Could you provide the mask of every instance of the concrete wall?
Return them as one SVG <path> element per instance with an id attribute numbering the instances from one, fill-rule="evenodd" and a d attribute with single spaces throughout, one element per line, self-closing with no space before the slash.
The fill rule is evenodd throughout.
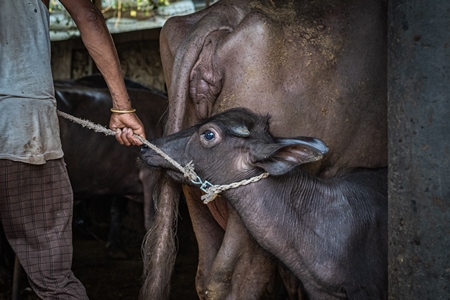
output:
<path id="1" fill-rule="evenodd" d="M 159 36 L 160 28 L 137 31 L 113 34 L 113 38 L 115 42 L 122 68 L 125 77 L 140 83 L 146 86 L 165 91 L 165 83 L 159 51 Z M 55 80 L 75 79 L 98 72 L 96 67 L 84 46 L 80 38 L 76 38 L 67 40 L 52 42 L 52 66 L 53 76 Z"/>
<path id="2" fill-rule="evenodd" d="M 388 44 L 389 150 L 389 299 L 450 299 L 450 0 L 389 0 Z"/>

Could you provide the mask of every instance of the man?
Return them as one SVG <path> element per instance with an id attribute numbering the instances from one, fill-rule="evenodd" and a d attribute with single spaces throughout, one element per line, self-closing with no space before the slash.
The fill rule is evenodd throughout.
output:
<path id="1" fill-rule="evenodd" d="M 59 134 L 59 130 L 50 61 L 50 52 L 48 0 L 0 0 L 0 218 L 8 240 L 27 274 L 30 284 L 38 296 L 44 299 L 87 299 L 86 290 L 71 271 L 72 255 L 72 234 L 71 229 L 73 196 L 64 161 Z M 120 144 L 128 145 L 141 145 L 140 141 L 133 137 L 133 132 L 145 138 L 143 125 L 135 114 L 124 83 L 116 50 L 101 13 L 89 0 L 60 0 L 79 28 L 83 42 L 105 78 L 112 96 L 112 113 L 110 121 L 110 128 L 117 131 L 116 138 Z"/>

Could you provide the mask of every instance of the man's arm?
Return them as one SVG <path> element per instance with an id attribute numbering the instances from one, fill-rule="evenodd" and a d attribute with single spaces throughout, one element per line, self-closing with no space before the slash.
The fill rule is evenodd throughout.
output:
<path id="1" fill-rule="evenodd" d="M 116 49 L 113 41 L 105 22 L 102 14 L 90 0 L 60 0 L 73 19 L 80 31 L 82 40 L 91 56 L 105 79 L 112 97 L 112 108 L 121 111 L 128 111 L 132 109 L 132 104 L 126 89 Z M 137 145 L 141 145 L 140 141 L 132 136 L 135 133 L 145 138 L 145 134 L 143 126 L 138 117 L 133 113 L 112 113 L 109 126 L 112 129 L 117 131 L 116 138 L 120 143 L 128 146 L 132 144 Z"/>

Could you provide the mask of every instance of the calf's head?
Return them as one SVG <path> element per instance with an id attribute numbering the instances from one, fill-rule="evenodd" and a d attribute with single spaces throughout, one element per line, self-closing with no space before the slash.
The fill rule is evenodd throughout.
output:
<path id="1" fill-rule="evenodd" d="M 205 121 L 187 129 L 171 135 L 153 140 L 152 143 L 163 151 L 176 161 L 183 166 L 192 161 L 196 172 L 202 179 L 207 180 L 214 184 L 225 184 L 242 180 L 265 172 L 275 176 L 284 174 L 299 165 L 321 159 L 328 149 L 322 141 L 311 137 L 279 138 L 273 137 L 269 130 L 269 116 L 256 114 L 246 108 L 233 108 L 210 118 Z M 141 159 L 149 166 L 166 168 L 170 170 L 169 174 L 175 179 L 180 181 L 184 180 L 181 173 L 168 161 L 149 148 L 143 147 L 141 151 Z"/>

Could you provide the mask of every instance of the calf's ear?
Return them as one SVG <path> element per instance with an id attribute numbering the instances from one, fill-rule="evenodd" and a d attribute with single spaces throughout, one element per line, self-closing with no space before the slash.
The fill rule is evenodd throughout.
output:
<path id="1" fill-rule="evenodd" d="M 254 145 L 256 146 L 251 148 L 252 164 L 262 168 L 271 175 L 281 175 L 286 173 L 299 165 L 319 160 L 328 152 L 327 146 L 321 141 L 317 139 L 308 137 L 300 137 L 296 138 L 280 138 L 276 140 L 276 143 Z"/>

